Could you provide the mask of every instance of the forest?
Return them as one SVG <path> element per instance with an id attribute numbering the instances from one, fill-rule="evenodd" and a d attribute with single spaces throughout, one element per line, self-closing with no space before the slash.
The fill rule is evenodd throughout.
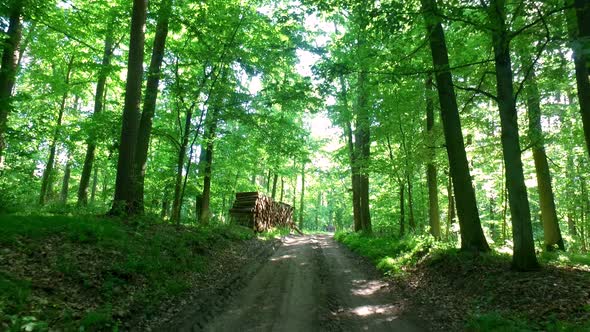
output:
<path id="1" fill-rule="evenodd" d="M 331 257 L 348 257 L 347 249 L 375 266 L 408 304 L 410 315 L 400 314 L 399 330 L 581 331 L 590 328 L 590 26 L 590 0 L 407 0 L 221 0 L 212 2 L 191 0 L 2 0 L 0 8 L 0 329 L 12 331 L 79 330 L 186 330 L 190 323 L 206 330 L 237 330 L 245 320 L 223 314 L 227 297 L 242 299 L 260 274 L 247 274 L 248 266 L 316 265 L 321 290 L 331 285 L 325 279 L 352 285 Z M 279 202 L 301 237 L 294 239 L 289 229 L 278 227 L 259 233 L 237 224 L 233 214 L 241 196 Z M 391 330 L 391 326 L 373 325 L 385 313 L 377 310 L 370 315 L 348 314 L 337 324 L 322 316 L 305 328 L 296 321 L 271 330 L 362 330 Z M 217 306 L 187 316 L 187 303 L 203 309 L 212 300 Z M 231 282 L 242 285 L 227 293 L 207 290 L 212 287 L 226 288 Z M 226 317 L 227 325 L 211 325 L 212 317 Z M 339 308 L 362 307 L 358 299 Z M 252 330 L 266 330 L 261 317 Z M 325 309 L 337 317 L 340 310 L 329 305 Z M 334 289 L 344 297 L 351 288 Z M 356 279 L 371 279 L 363 270 Z M 306 257 L 311 249 L 324 255 Z"/>

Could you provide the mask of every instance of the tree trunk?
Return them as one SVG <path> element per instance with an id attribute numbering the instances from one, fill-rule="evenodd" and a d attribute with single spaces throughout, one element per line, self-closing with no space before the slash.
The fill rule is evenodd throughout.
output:
<path id="1" fill-rule="evenodd" d="M 13 0 L 9 15 L 9 24 L 7 34 L 7 38 L 4 43 L 0 71 L 0 169 L 3 165 L 4 151 L 6 147 L 5 136 L 7 125 L 8 116 L 12 109 L 12 101 L 11 99 L 16 77 L 19 54 L 19 47 L 22 37 L 22 29 L 21 18 L 23 7 L 23 1 Z"/>
<path id="2" fill-rule="evenodd" d="M 410 231 L 412 232 L 416 232 L 416 225 L 414 216 L 413 201 L 413 189 L 412 180 L 409 174 L 410 173 L 406 174 L 406 179 L 408 187 L 408 199 L 409 219 L 409 223 Z"/>
<path id="3" fill-rule="evenodd" d="M 450 233 L 450 229 L 456 218 L 456 208 L 454 195 L 453 190 L 453 183 L 451 175 L 449 173 L 447 184 L 448 207 L 447 210 L 447 224 L 446 235 L 448 240 Z"/>
<path id="4" fill-rule="evenodd" d="M 535 74 L 533 67 L 531 70 L 525 92 L 527 96 L 526 102 L 528 110 L 529 132 L 529 138 L 531 142 L 537 180 L 538 190 L 540 201 L 541 218 L 544 231 L 544 243 L 546 250 L 553 250 L 556 245 L 560 250 L 565 250 L 564 244 L 559 226 L 551 180 L 551 176 L 544 145 L 544 136 L 542 131 L 540 97 Z M 528 67 L 533 66 L 533 62 L 529 60 L 524 65 Z"/>
<path id="5" fill-rule="evenodd" d="M 319 223 L 321 210 L 322 202 L 322 192 L 320 191 L 318 191 L 316 210 L 315 217 L 314 227 L 316 231 L 320 231 L 320 227 Z"/>
<path id="6" fill-rule="evenodd" d="M 577 205 L 574 199 L 569 199 L 567 206 L 567 215 L 568 231 L 569 235 L 573 237 L 577 236 L 576 224 L 575 220 L 576 210 Z M 574 162 L 572 154 L 568 154 L 566 164 L 565 175 L 567 182 L 567 188 L 575 188 L 575 180 L 574 182 L 575 174 L 575 169 Z"/>
<path id="7" fill-rule="evenodd" d="M 354 231 L 357 232 L 362 231 L 363 227 L 361 217 L 360 185 L 360 180 L 359 167 L 357 157 L 357 153 L 355 150 L 355 145 L 353 140 L 352 127 L 350 120 L 347 124 L 347 142 L 349 149 L 349 156 L 351 167 L 352 193 L 353 207 L 353 211 Z"/>
<path id="8" fill-rule="evenodd" d="M 369 233 L 372 232 L 370 211 L 369 192 L 369 173 L 368 168 L 370 160 L 370 121 L 366 86 L 367 72 L 362 70 L 359 74 L 358 85 L 357 116 L 357 120 L 355 138 L 355 143 L 356 161 L 358 164 L 358 189 L 360 205 L 359 213 L 362 231 Z"/>
<path id="9" fill-rule="evenodd" d="M 62 205 L 66 205 L 67 203 L 68 196 L 69 192 L 69 185 L 71 174 L 71 162 L 69 158 L 68 156 L 68 158 L 64 172 L 61 191 L 60 194 L 60 202 Z"/>
<path id="10" fill-rule="evenodd" d="M 64 81 L 66 90 L 63 93 L 58 114 L 50 148 L 47 164 L 42 176 L 42 181 L 39 199 L 39 204 L 43 206 L 46 203 L 52 175 L 54 168 L 57 144 L 61 134 L 61 127 L 67 99 L 68 99 L 70 78 L 73 65 L 74 57 L 72 56 L 69 60 Z"/>
<path id="11" fill-rule="evenodd" d="M 353 211 L 353 215 L 354 231 L 357 232 L 362 230 L 362 226 L 360 214 L 360 199 L 358 183 L 359 183 L 358 172 L 359 174 L 358 164 L 356 158 L 356 154 L 353 137 L 353 133 L 351 121 L 348 119 L 350 111 L 348 104 L 348 94 L 346 82 L 343 76 L 340 76 L 341 92 L 341 102 L 344 106 L 345 127 L 346 141 L 348 148 L 349 159 L 351 170 L 352 191 Z"/>
<path id="12" fill-rule="evenodd" d="M 107 29 L 104 46 L 104 51 L 101 66 L 98 75 L 98 79 L 95 91 L 93 117 L 95 117 L 103 111 L 106 83 L 110 67 L 113 51 L 113 38 L 114 20 L 111 20 Z M 97 147 L 95 137 L 90 136 L 87 143 L 87 148 L 78 191 L 78 197 L 77 206 L 86 206 L 88 202 L 88 188 L 91 174 L 95 158 L 95 152 Z"/>
<path id="13" fill-rule="evenodd" d="M 162 204 L 160 215 L 161 220 L 162 219 L 165 219 L 169 214 L 170 205 L 169 194 L 167 188 L 164 189 Z"/>
<path id="14" fill-rule="evenodd" d="M 283 202 L 284 195 L 284 191 L 285 185 L 284 179 L 281 175 L 280 181 L 281 179 L 281 184 L 280 197 L 279 201 L 282 202 Z"/>
<path id="15" fill-rule="evenodd" d="M 145 28 L 147 9 L 147 0 L 133 0 L 133 6 L 131 22 L 131 29 L 128 62 L 128 66 L 121 135 L 119 145 L 119 154 L 118 158 L 115 191 L 112 208 L 109 214 L 116 215 L 135 215 L 138 207 L 134 205 L 134 160 L 137 143 L 140 118 L 141 89 L 142 85 L 144 49 L 145 39 Z"/>
<path id="16" fill-rule="evenodd" d="M 145 98 L 139 126 L 138 137 L 134 163 L 135 186 L 132 206 L 136 206 L 138 214 L 144 214 L 144 185 L 150 139 L 155 111 L 161 74 L 161 68 L 163 60 L 168 32 L 169 20 L 172 8 L 172 0 L 164 0 L 160 5 L 152 53 L 145 92 Z"/>
<path id="17" fill-rule="evenodd" d="M 471 251 L 490 251 L 482 229 L 467 159 L 456 98 L 451 73 L 449 67 L 448 53 L 444 33 L 438 13 L 438 9 L 435 0 L 421 0 L 429 38 L 434 67 L 441 112 L 451 176 L 453 181 L 461 231 L 461 249 Z"/>
<path id="18" fill-rule="evenodd" d="M 299 228 L 302 229 L 304 228 L 304 208 L 305 188 L 305 169 L 306 167 L 305 162 L 302 162 L 301 173 L 301 178 L 302 176 L 301 182 L 302 186 L 300 200 L 299 221 Z"/>
<path id="19" fill-rule="evenodd" d="M 182 192 L 183 174 L 184 163 L 186 152 L 187 147 L 189 142 L 189 132 L 191 125 L 192 113 L 192 108 L 189 108 L 186 115 L 183 134 L 181 143 L 179 147 L 177 158 L 177 168 L 175 185 L 174 190 L 174 197 L 173 201 L 172 210 L 171 221 L 177 223 L 175 224 L 180 224 L 182 201 Z"/>
<path id="20" fill-rule="evenodd" d="M 536 269 L 538 265 L 535 254 L 530 211 L 523 171 L 523 166 L 521 158 L 520 143 L 517 118 L 516 103 L 513 87 L 513 78 L 509 46 L 510 41 L 505 21 L 505 0 L 491 0 L 488 10 L 488 16 L 493 27 L 492 34 L 492 41 L 495 57 L 495 68 L 497 84 L 497 102 L 500 113 L 502 134 L 501 139 L 506 171 L 506 180 L 513 230 L 514 250 L 512 264 L 514 269 L 521 271 Z"/>
<path id="21" fill-rule="evenodd" d="M 269 193 L 271 189 L 271 179 L 272 171 L 269 169 L 266 181 L 266 189 L 267 193 Z"/>
<path id="22" fill-rule="evenodd" d="M 587 151 L 590 155 L 590 82 L 588 65 L 590 57 L 587 53 L 590 49 L 590 23 L 590 0 L 570 0 L 569 5 L 574 4 L 574 8 L 566 14 L 568 22 L 570 38 L 572 39 L 572 46 L 575 69 L 577 87 L 578 99 L 582 120 Z"/>
<path id="23" fill-rule="evenodd" d="M 201 206 L 200 224 L 208 224 L 211 218 L 210 205 L 212 171 L 212 167 L 214 144 L 214 140 L 216 135 L 217 123 L 217 113 L 215 110 L 205 137 L 206 139 L 206 150 L 204 162 L 205 164 L 203 168 L 204 170 L 203 188 Z"/>
<path id="24" fill-rule="evenodd" d="M 405 234 L 405 201 L 404 197 L 405 189 L 405 183 L 403 180 L 398 182 L 400 187 L 399 192 L 400 202 L 399 200 L 400 216 L 400 236 L 404 236 Z"/>
<path id="25" fill-rule="evenodd" d="M 435 121 L 434 114 L 433 87 L 432 77 L 430 74 L 426 80 L 426 104 L 427 122 L 426 126 L 427 136 L 427 141 L 429 145 L 426 147 L 428 151 L 427 174 L 427 179 L 429 203 L 429 216 L 430 234 L 436 239 L 441 239 L 440 218 L 438 195 L 437 172 L 435 161 L 435 148 L 434 127 Z"/>
<path id="26" fill-rule="evenodd" d="M 277 189 L 278 179 L 279 177 L 277 173 L 274 174 L 274 175 L 272 187 L 272 193 L 271 198 L 272 196 L 273 200 L 276 198 L 276 193 Z"/>
<path id="27" fill-rule="evenodd" d="M 94 171 L 93 177 L 93 181 L 91 193 L 90 202 L 92 205 L 95 201 L 96 194 L 98 183 L 98 167 L 96 166 L 92 167 L 94 168 L 93 173 Z"/>

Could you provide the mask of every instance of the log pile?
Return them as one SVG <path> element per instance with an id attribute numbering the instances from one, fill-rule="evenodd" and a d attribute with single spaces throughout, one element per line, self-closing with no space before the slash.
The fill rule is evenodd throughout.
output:
<path id="1" fill-rule="evenodd" d="M 230 214 L 235 222 L 241 225 L 251 228 L 256 232 L 263 232 L 276 227 L 287 227 L 301 233 L 293 221 L 293 215 L 294 209 L 290 205 L 280 202 L 276 202 L 271 198 L 256 192 L 236 193 L 236 198 L 232 208 L 230 210 Z"/>

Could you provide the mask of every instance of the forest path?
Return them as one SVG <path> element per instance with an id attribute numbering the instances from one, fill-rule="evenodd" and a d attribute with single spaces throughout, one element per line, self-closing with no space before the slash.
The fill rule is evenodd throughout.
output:
<path id="1" fill-rule="evenodd" d="M 196 322 L 186 330 L 225 331 L 409 331 L 422 331 L 415 324 L 408 320 L 400 317 L 403 300 L 390 293 L 386 282 L 382 281 L 373 268 L 362 262 L 353 254 L 328 235 L 313 235 L 309 236 L 291 236 L 284 239 L 284 243 L 257 271 L 213 319 L 203 326 Z"/>

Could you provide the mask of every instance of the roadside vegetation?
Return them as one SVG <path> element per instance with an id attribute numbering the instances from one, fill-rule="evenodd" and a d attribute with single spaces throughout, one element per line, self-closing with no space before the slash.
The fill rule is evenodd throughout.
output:
<path id="1" fill-rule="evenodd" d="M 590 280 L 590 260 L 587 255 L 563 252 L 547 252 L 540 254 L 541 269 L 525 273 L 510 270 L 511 257 L 504 248 L 493 248 L 491 252 L 475 253 L 464 252 L 456 248 L 456 244 L 448 241 L 437 241 L 430 235 L 408 235 L 401 237 L 394 234 L 366 234 L 340 232 L 334 237 L 355 252 L 371 260 L 380 271 L 390 277 L 395 287 L 406 293 L 411 301 L 411 308 L 437 330 L 502 331 L 590 331 L 590 307 L 588 287 Z"/>
<path id="2" fill-rule="evenodd" d="M 216 260 L 223 259 L 223 251 L 241 245 L 254 236 L 251 230 L 238 226 L 217 225 L 213 226 L 176 227 L 146 218 L 123 222 L 118 219 L 88 217 L 0 215 L 0 330 L 16 331 L 61 330 L 110 330 L 125 329 L 126 325 L 144 316 L 156 312 L 163 301 L 171 299 L 208 280 L 202 274 L 216 272 L 211 270 Z"/>

